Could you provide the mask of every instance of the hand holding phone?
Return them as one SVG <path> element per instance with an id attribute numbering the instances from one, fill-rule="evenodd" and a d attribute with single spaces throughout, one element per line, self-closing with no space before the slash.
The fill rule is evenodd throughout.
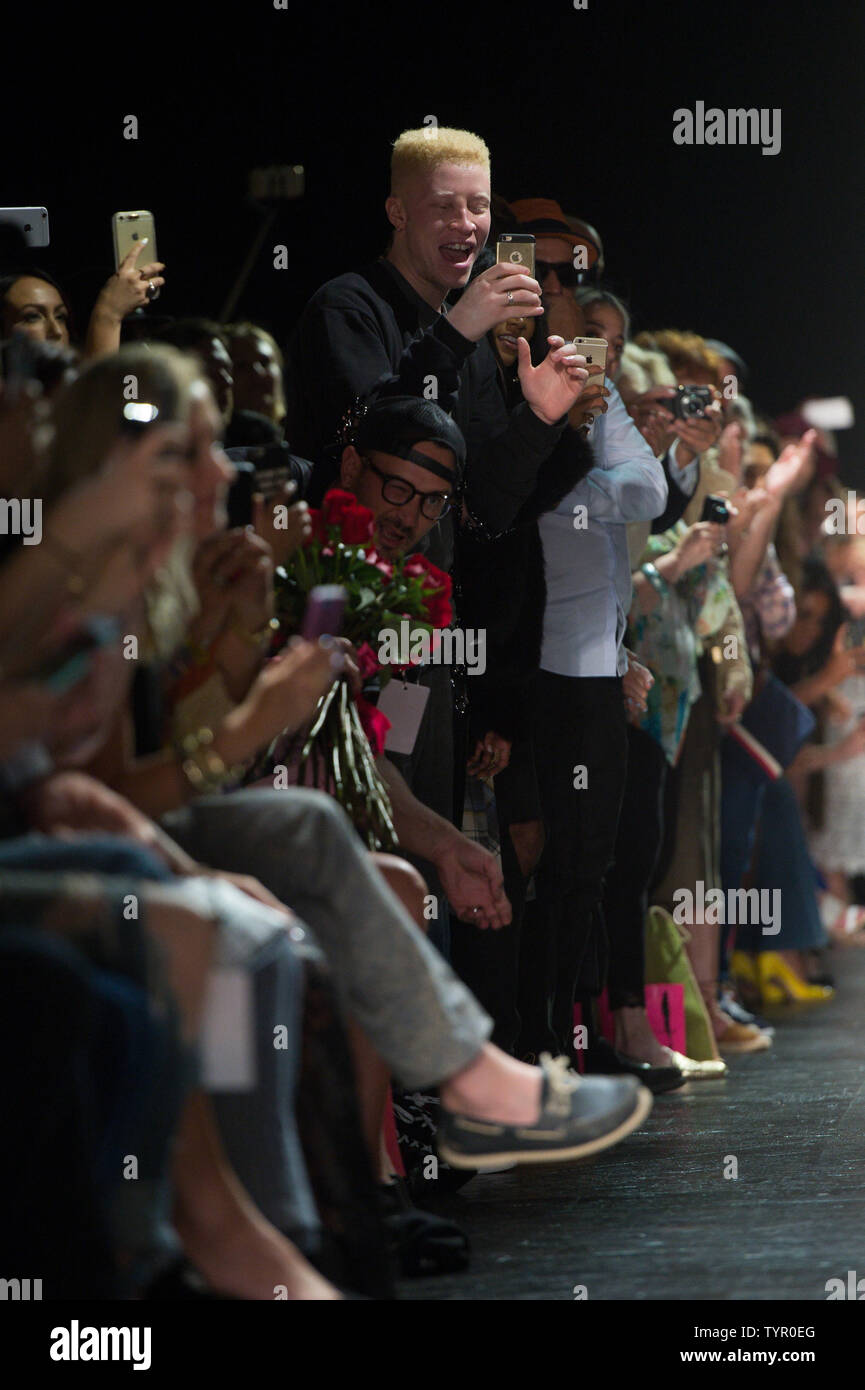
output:
<path id="1" fill-rule="evenodd" d="M 533 237 L 531 254 L 528 250 L 529 242 L 524 238 L 520 244 L 507 244 L 502 240 L 497 247 L 497 263 L 471 281 L 448 316 L 449 323 L 469 341 L 477 342 L 497 324 L 516 317 L 538 317 L 543 313 L 539 285 L 529 270 L 529 265 L 533 266 Z"/>
<path id="2" fill-rule="evenodd" d="M 608 346 L 607 341 L 602 339 L 576 336 L 573 340 L 574 344 L 585 358 L 589 376 L 587 386 L 603 386 Z"/>
<path id="3" fill-rule="evenodd" d="M 152 301 L 159 297 L 160 287 L 164 282 L 158 272 L 165 267 L 157 258 L 154 217 L 149 210 L 115 212 L 112 221 L 116 278 L 128 289 L 124 281 L 129 280 L 133 285 L 140 281 L 144 287 L 143 292 L 146 300 Z M 138 265 L 138 258 L 142 253 L 142 247 L 146 248 L 146 261 Z M 137 306 L 133 304 L 125 312 Z"/>

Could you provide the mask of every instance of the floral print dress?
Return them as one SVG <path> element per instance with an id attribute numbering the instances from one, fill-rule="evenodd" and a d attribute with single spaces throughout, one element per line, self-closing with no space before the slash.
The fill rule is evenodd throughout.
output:
<path id="1" fill-rule="evenodd" d="M 677 763 L 692 707 L 701 694 L 697 660 L 710 639 L 723 626 L 734 600 L 726 562 L 698 566 L 685 573 L 677 584 L 669 584 L 653 567 L 655 560 L 675 549 L 689 528 L 682 519 L 664 533 L 650 537 L 641 559 L 643 572 L 658 594 L 659 602 L 652 612 L 631 617 L 631 647 L 640 661 L 650 669 L 656 680 L 647 698 L 647 711 L 640 726 L 660 744 L 671 766 Z"/>

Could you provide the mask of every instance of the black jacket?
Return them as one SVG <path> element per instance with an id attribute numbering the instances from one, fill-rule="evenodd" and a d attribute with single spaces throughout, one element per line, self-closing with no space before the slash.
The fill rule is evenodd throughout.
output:
<path id="1" fill-rule="evenodd" d="M 360 396 L 405 394 L 431 398 L 456 419 L 467 442 L 466 500 L 471 513 L 494 533 L 505 531 L 533 490 L 539 466 L 552 451 L 564 428 L 564 418 L 554 426 L 545 425 L 524 402 L 509 412 L 500 391 L 495 360 L 487 340 L 472 344 L 424 301 L 387 261 L 381 260 L 359 272 L 342 275 L 322 286 L 305 307 L 288 347 L 286 433 L 293 451 L 316 462 L 308 500 L 316 505 L 337 472 L 333 444 L 343 415 Z"/>

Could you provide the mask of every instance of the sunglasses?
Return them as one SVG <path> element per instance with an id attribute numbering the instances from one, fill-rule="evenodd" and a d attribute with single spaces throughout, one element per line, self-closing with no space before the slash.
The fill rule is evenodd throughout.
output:
<path id="1" fill-rule="evenodd" d="M 583 272 L 579 271 L 571 261 L 555 262 L 549 262 L 538 259 L 535 263 L 535 278 L 541 285 L 550 273 L 555 272 L 560 284 L 565 288 L 572 288 L 577 286 L 580 281 L 579 277 Z"/>

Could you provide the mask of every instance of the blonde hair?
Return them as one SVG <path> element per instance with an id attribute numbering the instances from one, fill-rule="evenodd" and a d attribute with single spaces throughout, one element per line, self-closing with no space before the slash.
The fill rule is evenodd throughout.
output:
<path id="1" fill-rule="evenodd" d="M 696 333 L 670 329 L 650 333 L 644 332 L 636 336 L 636 344 L 664 353 L 672 369 L 677 375 L 691 367 L 714 375 L 716 385 L 720 386 L 722 381 L 722 360 L 720 355 L 708 346 L 705 340 Z"/>
<path id="2" fill-rule="evenodd" d="M 122 414 L 128 388 L 134 384 L 137 399 L 157 406 L 159 423 L 184 423 L 189 417 L 195 384 L 203 380 L 202 366 L 195 357 L 164 344 L 131 344 L 90 364 L 62 393 L 54 408 L 55 438 L 49 455 L 45 494 L 48 505 L 102 466 L 112 446 L 122 437 Z M 185 534 L 177 540 L 161 571 L 151 580 L 143 597 L 148 621 L 143 654 L 149 656 L 156 652 L 164 658 L 181 645 L 185 632 L 200 606 L 190 570 L 194 540 Z"/>
<path id="3" fill-rule="evenodd" d="M 665 356 L 660 352 L 632 343 L 627 343 L 622 354 L 617 386 L 624 398 L 630 399 L 658 386 L 676 386 L 676 379 Z"/>
<path id="4" fill-rule="evenodd" d="M 408 181 L 416 174 L 425 174 L 445 163 L 461 165 L 480 165 L 490 170 L 490 152 L 485 142 L 472 132 L 453 128 L 432 126 L 403 131 L 394 143 L 391 160 L 391 195 L 399 196 Z"/>
<path id="5" fill-rule="evenodd" d="M 204 377 L 200 363 L 194 358 L 168 345 L 130 344 L 87 365 L 78 377 L 61 392 L 53 407 L 54 438 L 48 455 L 44 495 L 48 507 L 69 489 L 101 468 L 112 446 L 122 437 L 123 408 L 130 398 L 127 391 L 133 387 L 136 399 L 157 406 L 159 423 L 185 422 L 189 415 L 193 383 Z"/>

